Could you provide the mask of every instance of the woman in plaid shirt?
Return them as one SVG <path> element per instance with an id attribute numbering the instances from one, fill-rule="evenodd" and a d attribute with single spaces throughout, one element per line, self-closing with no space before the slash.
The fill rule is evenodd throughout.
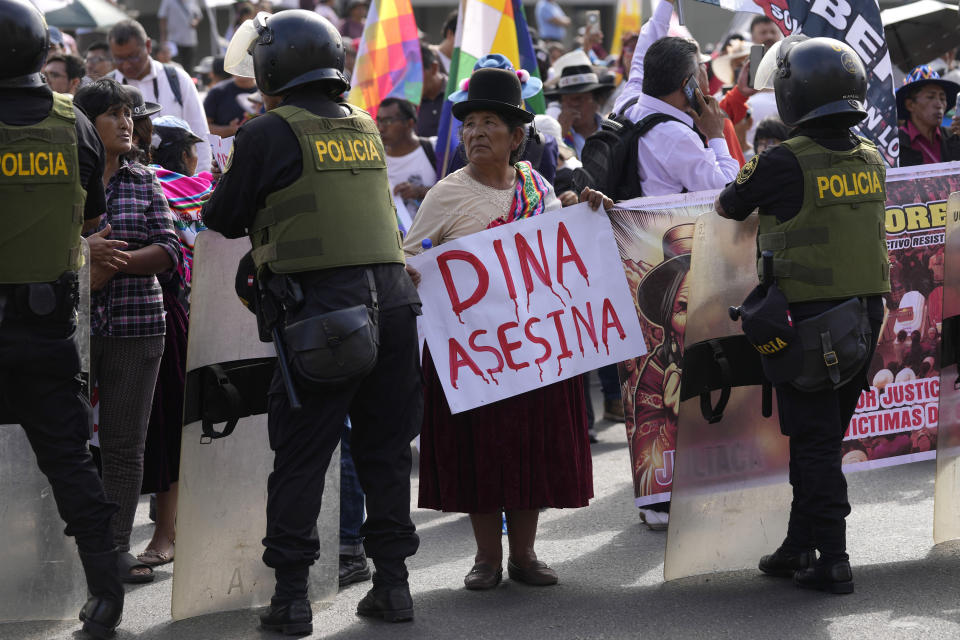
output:
<path id="1" fill-rule="evenodd" d="M 102 79 L 80 89 L 74 99 L 93 122 L 105 147 L 104 182 L 108 206 L 97 235 L 125 243 L 124 262 L 107 263 L 91 259 L 91 382 L 99 386 L 99 430 L 104 486 L 108 498 L 120 506 L 113 520 L 115 541 L 120 552 L 120 577 L 126 582 L 147 582 L 153 579 L 152 570 L 129 554 L 129 540 L 141 486 L 144 444 L 152 397 L 164 345 L 165 321 L 162 292 L 157 276 L 177 269 L 181 256 L 181 248 L 161 185 L 153 173 L 143 166 L 120 158 L 132 149 L 132 106 L 129 94 L 114 80 Z"/>

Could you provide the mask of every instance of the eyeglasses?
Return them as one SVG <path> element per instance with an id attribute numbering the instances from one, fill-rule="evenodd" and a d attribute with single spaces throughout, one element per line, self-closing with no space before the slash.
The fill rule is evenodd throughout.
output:
<path id="1" fill-rule="evenodd" d="M 95 65 L 104 62 L 111 62 L 113 58 L 102 56 L 93 56 L 86 58 L 86 64 Z"/>
<path id="2" fill-rule="evenodd" d="M 133 55 L 125 57 L 113 57 L 114 62 L 118 65 L 126 63 L 131 63 L 136 62 L 142 59 L 145 52 L 141 51 Z"/>

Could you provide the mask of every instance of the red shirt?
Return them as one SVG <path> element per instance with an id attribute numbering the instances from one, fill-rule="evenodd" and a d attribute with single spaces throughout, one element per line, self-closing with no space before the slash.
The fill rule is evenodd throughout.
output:
<path id="1" fill-rule="evenodd" d="M 912 121 L 908 121 L 902 128 L 909 138 L 911 147 L 922 152 L 923 164 L 931 164 L 941 162 L 941 152 L 942 132 L 939 126 L 934 129 L 934 142 L 929 141 L 914 125 Z"/>

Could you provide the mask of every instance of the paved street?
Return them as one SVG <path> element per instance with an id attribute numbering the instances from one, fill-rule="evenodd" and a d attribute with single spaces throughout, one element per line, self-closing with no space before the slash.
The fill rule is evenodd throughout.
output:
<path id="1" fill-rule="evenodd" d="M 845 597 L 796 590 L 789 581 L 763 577 L 753 570 L 662 582 L 664 534 L 647 531 L 638 521 L 629 480 L 623 424 L 600 423 L 600 444 L 594 445 L 595 499 L 587 509 L 547 511 L 542 516 L 537 548 L 539 555 L 560 573 L 560 585 L 550 588 L 532 588 L 507 581 L 491 592 L 467 592 L 461 580 L 471 566 L 474 549 L 467 516 L 418 510 L 413 513 L 421 538 L 420 552 L 409 563 L 417 617 L 413 623 L 389 625 L 355 617 L 354 610 L 370 583 L 354 585 L 341 592 L 334 605 L 314 614 L 316 638 L 415 640 L 438 638 L 679 638 L 688 639 L 801 638 L 809 640 L 828 638 L 960 638 L 960 543 L 932 546 L 934 462 L 927 462 L 849 475 L 853 512 L 848 525 L 849 544 L 856 580 L 856 593 Z M 231 640 L 280 638 L 257 629 L 255 612 L 245 611 L 212 615 L 173 623 L 169 617 L 171 570 L 170 566 L 160 568 L 155 583 L 130 589 L 118 639 L 171 640 Z M 0 626 L 0 639 L 80 639 L 74 623 L 31 623 Z M 151 532 L 143 501 L 134 533 L 134 549 L 143 549 Z"/>

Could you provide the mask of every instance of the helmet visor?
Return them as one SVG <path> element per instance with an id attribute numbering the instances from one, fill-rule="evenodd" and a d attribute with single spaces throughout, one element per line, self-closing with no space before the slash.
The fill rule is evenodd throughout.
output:
<path id="1" fill-rule="evenodd" d="M 258 40 L 260 31 L 263 27 L 258 28 L 257 22 L 265 22 L 264 18 L 265 14 L 260 13 L 253 19 L 245 21 L 236 31 L 229 44 L 224 59 L 224 70 L 235 76 L 254 78 L 255 74 L 253 58 L 250 52 L 251 46 Z"/>
<path id="2" fill-rule="evenodd" d="M 780 51 L 784 40 L 780 40 L 773 45 L 764 55 L 755 72 L 755 76 L 753 88 L 758 90 L 774 88 L 774 83 L 779 67 Z"/>

